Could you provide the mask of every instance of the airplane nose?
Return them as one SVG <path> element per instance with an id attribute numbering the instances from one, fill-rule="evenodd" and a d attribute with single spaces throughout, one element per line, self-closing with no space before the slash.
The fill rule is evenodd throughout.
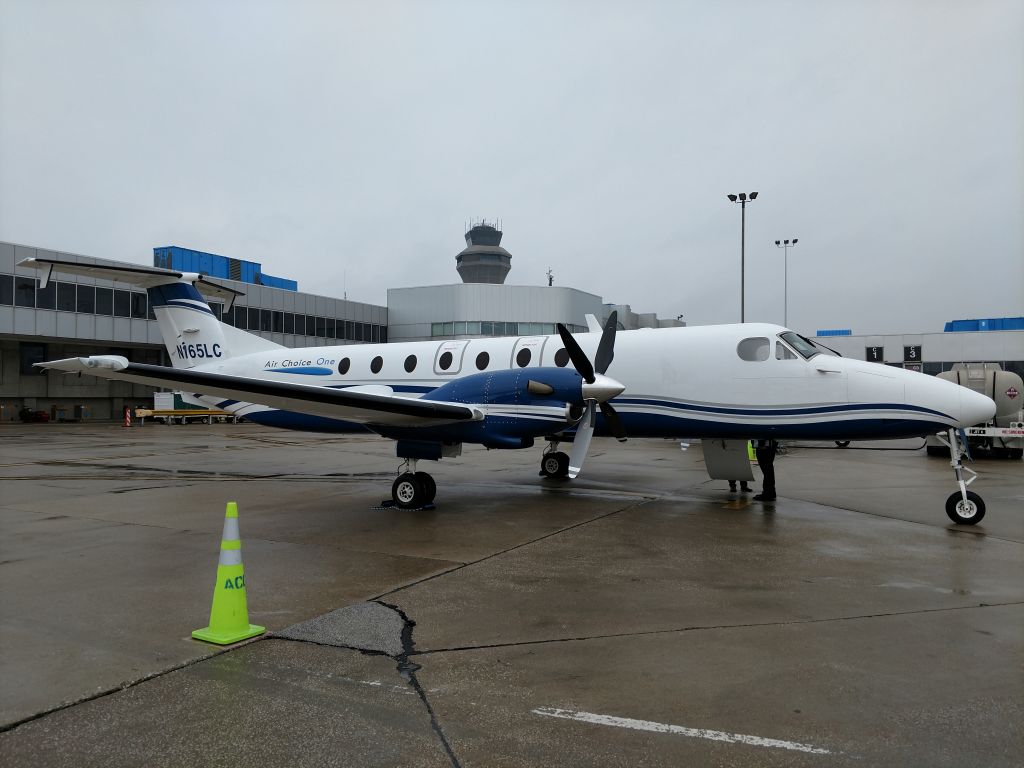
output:
<path id="1" fill-rule="evenodd" d="M 991 398 L 961 386 L 960 399 L 960 418 L 958 426 L 967 427 L 986 423 L 994 417 L 996 412 L 995 402 Z"/>

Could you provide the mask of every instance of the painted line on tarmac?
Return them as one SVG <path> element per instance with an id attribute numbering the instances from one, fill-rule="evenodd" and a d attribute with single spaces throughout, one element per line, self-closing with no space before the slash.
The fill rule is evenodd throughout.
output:
<path id="1" fill-rule="evenodd" d="M 532 710 L 533 714 L 600 725 L 660 733 L 666 733 L 723 742 L 771 748 L 777 748 L 814 754 L 834 754 L 828 750 L 812 745 L 757 736 L 694 728 L 614 716 L 554 708 L 540 708 Z"/>

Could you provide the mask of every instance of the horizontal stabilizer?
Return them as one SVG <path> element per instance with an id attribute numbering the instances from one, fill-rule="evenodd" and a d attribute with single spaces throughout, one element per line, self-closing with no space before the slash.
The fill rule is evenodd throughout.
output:
<path id="1" fill-rule="evenodd" d="M 194 283 L 199 291 L 206 295 L 225 300 L 229 306 L 236 296 L 244 295 L 244 292 L 228 287 L 197 273 L 184 273 L 179 271 L 152 267 L 137 266 L 133 267 L 83 263 L 54 259 L 31 258 L 20 261 L 17 266 L 40 270 L 43 275 L 39 281 L 44 288 L 54 273 L 84 276 L 114 281 L 132 285 L 147 289 L 159 285 L 185 281 Z"/>

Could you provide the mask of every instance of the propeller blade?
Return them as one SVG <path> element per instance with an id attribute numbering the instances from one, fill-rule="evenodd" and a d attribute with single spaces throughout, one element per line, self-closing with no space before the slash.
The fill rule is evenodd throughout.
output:
<path id="1" fill-rule="evenodd" d="M 571 480 L 576 478 L 580 472 L 588 450 L 594 430 L 595 412 L 595 401 L 587 401 L 587 410 L 583 418 L 578 424 L 570 456 L 568 476 Z"/>
<path id="2" fill-rule="evenodd" d="M 619 416 L 612 406 L 606 402 L 601 402 L 599 405 L 601 412 L 605 419 L 609 430 L 616 439 L 620 442 L 625 442 L 627 438 L 623 425 Z"/>
<path id="3" fill-rule="evenodd" d="M 597 373 L 602 374 L 606 372 L 612 361 L 614 356 L 614 345 L 617 328 L 617 311 L 613 311 L 609 316 L 602 334 L 596 354 L 594 362 L 594 367 Z"/>
<path id="4" fill-rule="evenodd" d="M 594 369 L 590 362 L 570 332 L 560 322 L 556 327 L 568 354 L 576 370 L 587 383 L 593 383 L 595 379 Z"/>

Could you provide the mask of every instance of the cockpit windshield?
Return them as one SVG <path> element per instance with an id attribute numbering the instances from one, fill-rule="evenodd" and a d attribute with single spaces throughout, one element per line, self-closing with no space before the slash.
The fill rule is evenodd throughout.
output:
<path id="1" fill-rule="evenodd" d="M 832 356 L 840 356 L 838 353 L 803 336 L 792 331 L 788 331 L 778 335 L 805 359 L 809 360 L 816 355 L 821 354 Z"/>

